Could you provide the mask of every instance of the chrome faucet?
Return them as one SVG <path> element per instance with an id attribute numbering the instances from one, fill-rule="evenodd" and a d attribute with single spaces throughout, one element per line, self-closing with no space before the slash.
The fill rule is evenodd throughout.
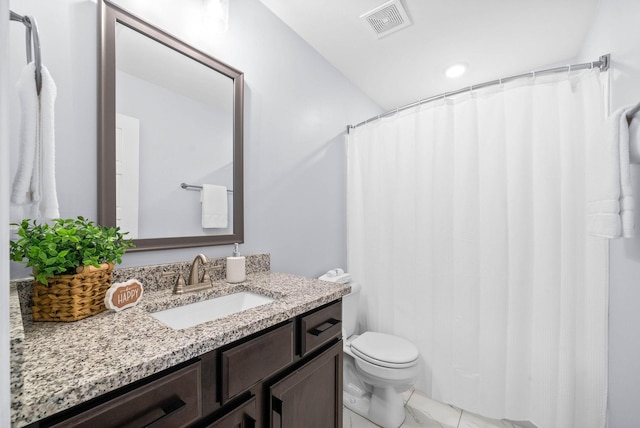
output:
<path id="1" fill-rule="evenodd" d="M 204 290 L 212 287 L 213 285 L 209 274 L 205 271 L 201 281 L 199 279 L 199 267 L 201 263 L 205 265 L 208 261 L 204 254 L 198 254 L 193 260 L 187 284 L 186 285 L 183 276 L 179 274 L 174 290 L 174 294 L 180 294 L 188 292 Z"/>

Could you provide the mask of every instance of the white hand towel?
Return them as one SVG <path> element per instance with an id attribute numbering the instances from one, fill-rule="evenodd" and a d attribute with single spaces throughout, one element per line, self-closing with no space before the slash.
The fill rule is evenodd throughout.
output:
<path id="1" fill-rule="evenodd" d="M 59 207 L 57 193 L 55 173 L 55 123 L 54 106 L 57 93 L 56 86 L 47 68 L 43 65 L 41 70 L 42 78 L 42 84 L 40 96 L 40 138 L 42 151 L 41 160 L 41 172 L 40 181 L 41 197 L 39 210 L 43 219 L 50 219 L 59 218 Z"/>
<path id="2" fill-rule="evenodd" d="M 20 78 L 16 84 L 20 105 L 19 150 L 19 162 L 17 172 L 13 184 L 11 200 L 12 203 L 21 205 L 33 202 L 34 194 L 32 187 L 32 180 L 34 165 L 36 159 L 36 155 L 39 115 L 39 102 L 36 90 L 35 73 L 35 67 L 34 63 L 29 63 L 22 71 Z"/>
<path id="3" fill-rule="evenodd" d="M 607 238 L 632 237 L 634 230 L 634 202 L 630 177 L 629 156 L 629 128 L 626 115 L 631 106 L 619 109 L 615 112 L 605 121 L 600 133 L 589 141 L 588 160 L 588 168 L 589 180 L 587 210 L 587 229 L 589 234 Z"/>
<path id="4" fill-rule="evenodd" d="M 202 213 L 202 228 L 228 228 L 227 188 L 223 186 L 204 184 L 201 191 Z"/>
<path id="5" fill-rule="evenodd" d="M 13 185 L 11 201 L 15 204 L 21 205 L 32 204 L 30 211 L 34 217 L 45 220 L 59 217 L 59 212 L 55 178 L 55 144 L 54 107 L 57 90 L 53 79 L 45 66 L 41 66 L 42 84 L 40 95 L 37 94 L 35 82 L 35 65 L 31 62 L 23 70 L 17 86 L 21 107 L 21 119 L 19 132 L 20 156 L 18 169 Z"/>

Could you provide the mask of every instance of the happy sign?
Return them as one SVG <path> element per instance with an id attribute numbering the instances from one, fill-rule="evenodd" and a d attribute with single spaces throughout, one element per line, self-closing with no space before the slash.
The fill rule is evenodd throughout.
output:
<path id="1" fill-rule="evenodd" d="M 117 312 L 127 308 L 135 306 L 140 300 L 143 294 L 143 288 L 140 282 L 134 278 L 128 281 L 121 283 L 115 283 L 107 290 L 105 298 L 105 306 L 109 309 L 113 310 Z"/>

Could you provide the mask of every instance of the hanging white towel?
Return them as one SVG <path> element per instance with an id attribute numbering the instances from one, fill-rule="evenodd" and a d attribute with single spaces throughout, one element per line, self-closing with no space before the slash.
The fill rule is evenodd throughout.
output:
<path id="1" fill-rule="evenodd" d="M 11 200 L 14 204 L 24 204 L 31 203 L 34 197 L 34 193 L 32 187 L 32 178 L 36 154 L 39 115 L 38 108 L 39 103 L 34 75 L 35 71 L 35 67 L 34 63 L 30 63 L 23 69 L 19 80 L 16 85 L 20 104 L 19 150 L 19 162 L 17 172 L 13 184 Z"/>
<path id="2" fill-rule="evenodd" d="M 21 116 L 19 134 L 20 154 L 18 169 L 13 185 L 11 201 L 15 204 L 22 205 L 31 204 L 30 212 L 32 217 L 47 220 L 59 217 L 59 211 L 55 178 L 55 146 L 54 107 L 57 90 L 53 79 L 45 66 L 41 66 L 42 82 L 40 95 L 37 94 L 35 80 L 35 63 L 30 63 L 23 70 L 17 85 L 21 108 Z"/>
<path id="3" fill-rule="evenodd" d="M 202 228 L 228 228 L 228 222 L 227 188 L 223 186 L 207 184 L 203 184 L 203 187 L 201 191 L 202 213 Z"/>
<path id="4" fill-rule="evenodd" d="M 634 230 L 634 201 L 630 177 L 629 154 L 629 126 L 625 114 L 633 107 L 629 106 L 620 109 L 613 113 L 605 122 L 600 134 L 591 140 L 588 155 L 588 164 L 589 184 L 587 208 L 587 227 L 589 234 L 606 238 L 632 237 Z"/>

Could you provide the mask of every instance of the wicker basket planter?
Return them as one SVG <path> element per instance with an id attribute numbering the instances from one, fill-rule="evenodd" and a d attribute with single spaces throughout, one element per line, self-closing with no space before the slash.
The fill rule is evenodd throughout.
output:
<path id="1" fill-rule="evenodd" d="M 104 300 L 106 292 L 112 284 L 113 263 L 103 263 L 99 269 L 92 266 L 80 267 L 77 274 L 58 275 L 48 279 L 48 286 L 35 280 L 33 286 L 33 321 L 74 322 L 99 313 L 105 310 Z"/>
<path id="2" fill-rule="evenodd" d="M 74 219 L 53 219 L 48 222 L 40 223 L 36 220 L 24 219 L 19 223 L 15 223 L 17 239 L 9 242 L 11 260 L 22 263 L 33 270 L 34 281 L 32 303 L 33 321 L 76 321 L 99 313 L 105 310 L 104 300 L 107 289 L 111 286 L 114 264 L 122 262 L 122 257 L 126 250 L 134 247 L 132 240 L 125 237 L 126 232 L 121 232 L 119 228 L 97 225 L 81 216 Z"/>

